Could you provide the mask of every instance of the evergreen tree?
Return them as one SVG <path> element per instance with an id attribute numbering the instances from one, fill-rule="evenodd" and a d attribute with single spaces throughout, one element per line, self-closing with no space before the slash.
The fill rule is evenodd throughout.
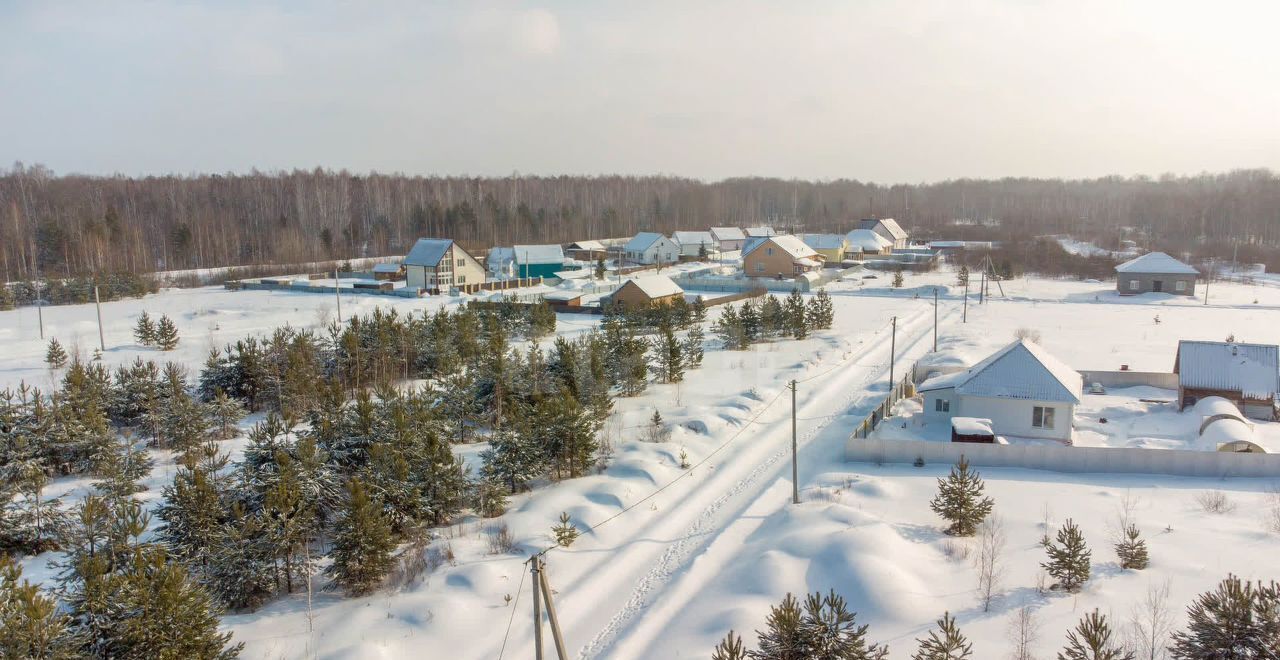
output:
<path id="1" fill-rule="evenodd" d="M 759 338 L 771 338 L 783 335 L 787 327 L 787 321 L 784 309 L 778 298 L 772 295 L 765 295 L 761 300 L 759 310 L 760 327 Z"/>
<path id="2" fill-rule="evenodd" d="M 48 366 L 52 369 L 59 369 L 66 365 L 68 356 L 59 341 L 55 338 L 51 338 L 46 352 L 45 361 Z"/>
<path id="3" fill-rule="evenodd" d="M 807 337 L 810 324 L 806 314 L 806 307 L 803 299 L 798 290 L 793 289 L 786 299 L 784 316 L 786 320 L 786 334 L 797 339 L 803 339 Z"/>
<path id="4" fill-rule="evenodd" d="M 758 641 L 758 649 L 749 653 L 752 660 L 807 660 L 806 650 L 801 630 L 802 622 L 802 613 L 799 603 L 793 595 L 788 593 L 780 604 L 772 607 L 766 621 L 765 631 L 757 631 Z"/>
<path id="5" fill-rule="evenodd" d="M 156 515 L 164 522 L 157 531 L 158 538 L 169 548 L 174 557 L 201 571 L 206 570 L 210 563 L 209 555 L 217 545 L 222 529 L 225 508 L 224 493 L 220 492 L 215 477 L 197 465 L 194 457 L 189 457 L 177 471 L 172 484 L 163 488 L 163 500 L 156 509 Z"/>
<path id="6" fill-rule="evenodd" d="M 962 455 L 957 465 L 952 468 L 948 478 L 938 480 L 939 492 L 930 503 L 931 509 L 941 517 L 950 523 L 946 530 L 947 534 L 958 536 L 972 536 L 977 528 L 993 509 L 993 500 L 988 497 L 983 497 L 984 483 L 978 473 L 970 471 L 967 459 Z"/>
<path id="7" fill-rule="evenodd" d="M 546 462 L 545 456 L 537 444 L 536 438 L 524 433 L 517 433 L 509 429 L 497 429 L 490 439 L 490 447 L 481 453 L 483 462 L 482 473 L 485 477 L 505 484 L 511 493 L 523 490 L 528 482 L 542 475 L 545 470 Z"/>
<path id="8" fill-rule="evenodd" d="M 895 270 L 892 282 L 892 288 L 902 288 L 904 285 L 904 276 L 903 271 L 900 267 L 899 269 Z"/>
<path id="9" fill-rule="evenodd" d="M 961 660 L 972 657 L 972 645 L 961 633 L 954 618 L 948 612 L 937 622 L 938 630 L 930 630 L 927 638 L 916 639 L 920 646 L 916 653 L 912 656 L 912 660 Z"/>
<path id="10" fill-rule="evenodd" d="M 653 350 L 657 360 L 657 371 L 659 380 L 664 383 L 674 383 L 682 381 L 686 364 L 683 344 L 676 336 L 671 323 L 663 323 L 659 329 L 659 334 L 653 343 Z"/>
<path id="11" fill-rule="evenodd" d="M 55 601 L 42 595 L 37 587 L 21 579 L 21 568 L 5 554 L 0 553 L 0 659 L 67 660 L 80 657 L 78 650 L 79 641 L 70 634 L 68 617 L 60 612 Z"/>
<path id="12" fill-rule="evenodd" d="M 1106 618 L 1097 609 L 1085 615 L 1074 630 L 1068 631 L 1067 646 L 1057 656 L 1058 660 L 1135 660 L 1135 653 L 1123 650 L 1121 645 L 1112 641 L 1112 631 Z"/>
<path id="13" fill-rule="evenodd" d="M 529 306 L 529 330 L 528 335 L 530 339 L 538 339 L 554 332 L 556 327 L 557 319 L 556 314 L 546 302 L 542 301 Z"/>
<path id="14" fill-rule="evenodd" d="M 833 326 L 834 314 L 833 305 L 829 295 L 824 289 L 820 289 L 814 297 L 810 299 L 806 315 L 810 330 L 829 329 Z"/>
<path id="15" fill-rule="evenodd" d="M 245 410 L 240 401 L 230 396 L 224 391 L 219 388 L 210 400 L 206 409 L 207 414 L 217 431 L 218 439 L 226 440 L 237 436 L 235 425 L 245 416 Z"/>
<path id="16" fill-rule="evenodd" d="M 1067 519 L 1056 535 L 1057 543 L 1049 542 L 1044 544 L 1049 557 L 1047 562 L 1040 564 L 1051 576 L 1059 581 L 1056 586 L 1070 592 L 1076 592 L 1090 578 L 1090 563 L 1091 553 L 1087 547 L 1082 533 L 1071 519 Z"/>
<path id="17" fill-rule="evenodd" d="M 1140 570 L 1145 569 L 1149 563 L 1148 551 L 1144 540 L 1140 538 L 1140 534 L 1135 524 L 1130 524 L 1124 531 L 1124 538 L 1116 546 L 1116 552 L 1120 561 L 1121 568 Z"/>
<path id="18" fill-rule="evenodd" d="M 143 346 L 152 346 L 156 339 L 156 327 L 148 313 L 144 310 L 140 316 L 134 330 L 134 334 L 136 341 Z"/>
<path id="19" fill-rule="evenodd" d="M 961 265 L 961 266 L 957 274 L 957 285 L 961 287 L 966 287 L 969 281 L 970 273 L 967 265 Z"/>
<path id="20" fill-rule="evenodd" d="M 127 497 L 146 489 L 138 482 L 150 475 L 154 463 L 152 458 L 143 448 L 139 447 L 130 433 L 126 432 L 118 435 L 107 452 L 95 457 L 96 471 L 101 478 L 94 483 L 95 489 L 107 496 L 119 498 Z"/>
<path id="21" fill-rule="evenodd" d="M 472 482 L 473 506 L 477 514 L 484 518 L 495 518 L 504 514 L 508 505 L 508 499 L 505 484 L 496 479 L 483 477 Z"/>
<path id="22" fill-rule="evenodd" d="M 596 261 L 594 272 L 594 278 L 597 280 L 604 280 L 606 276 L 607 270 L 606 272 L 605 259 L 602 257 L 598 257 Z"/>
<path id="23" fill-rule="evenodd" d="M 856 626 L 856 613 L 849 612 L 843 598 L 831 590 L 825 597 L 816 592 L 807 596 L 803 615 L 800 625 L 800 633 L 806 658 L 813 660 L 879 660 L 887 657 L 888 648 L 875 644 L 868 644 L 866 637 L 868 625 Z"/>
<path id="24" fill-rule="evenodd" d="M 714 331 L 726 350 L 744 350 L 748 344 L 738 311 L 732 304 L 724 306 L 720 316 L 714 324 Z"/>
<path id="25" fill-rule="evenodd" d="M 572 522 L 567 512 L 562 512 L 559 518 L 558 524 L 553 526 L 552 531 L 554 537 L 558 545 L 562 547 L 569 547 L 580 536 L 580 532 Z"/>
<path id="26" fill-rule="evenodd" d="M 749 657 L 744 649 L 742 638 L 731 629 L 726 636 L 716 647 L 713 652 L 712 660 L 745 660 Z"/>
<path id="27" fill-rule="evenodd" d="M 696 369 L 700 367 L 703 361 L 704 355 L 704 336 L 701 324 L 697 323 L 692 326 L 687 332 L 683 342 L 683 350 L 688 368 Z"/>
<path id="28" fill-rule="evenodd" d="M 256 609 L 275 593 L 274 558 L 265 534 L 265 524 L 260 515 L 247 513 L 239 502 L 231 506 L 227 521 L 214 531 L 214 543 L 207 553 L 208 566 L 204 572 L 209 588 L 226 607 L 238 609 Z"/>
<path id="29" fill-rule="evenodd" d="M 354 595 L 367 593 L 377 587 L 391 567 L 393 550 L 395 545 L 389 522 L 384 517 L 380 506 L 370 498 L 363 484 L 357 479 L 352 479 L 348 485 L 348 499 L 345 513 L 338 523 L 331 553 L 333 563 L 328 570 L 333 576 L 335 582 Z"/>
<path id="30" fill-rule="evenodd" d="M 706 321 L 707 313 L 707 307 L 702 296 L 696 296 L 690 306 L 690 314 L 692 323 L 700 325 Z"/>
<path id="31" fill-rule="evenodd" d="M 1276 658 L 1280 645 L 1280 583 L 1254 584 L 1229 574 L 1215 590 L 1201 594 L 1188 609 L 1188 630 L 1173 633 L 1170 651 L 1172 660 L 1269 660 Z"/>
<path id="32" fill-rule="evenodd" d="M 738 314 L 738 318 L 745 341 L 745 346 L 760 341 L 764 335 L 764 328 L 760 308 L 750 300 L 744 301 Z"/>
<path id="33" fill-rule="evenodd" d="M 168 316 L 162 316 L 156 326 L 154 333 L 154 345 L 163 351 L 171 351 L 175 349 L 179 342 L 179 334 L 175 323 Z"/>

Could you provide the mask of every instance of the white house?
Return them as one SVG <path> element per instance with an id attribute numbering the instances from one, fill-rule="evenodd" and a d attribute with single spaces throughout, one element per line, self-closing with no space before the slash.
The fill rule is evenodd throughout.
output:
<path id="1" fill-rule="evenodd" d="M 681 256 L 694 257 L 713 254 L 719 251 L 719 244 L 709 231 L 674 231 L 671 239 L 679 246 Z"/>
<path id="2" fill-rule="evenodd" d="M 676 263 L 680 254 L 680 246 L 661 234 L 653 232 L 640 232 L 624 246 L 623 258 L 627 262 L 647 265 L 654 264 Z"/>
<path id="3" fill-rule="evenodd" d="M 891 242 L 893 249 L 901 249 L 907 247 L 909 235 L 893 218 L 882 218 L 880 219 L 864 219 L 860 221 L 859 228 L 870 230 Z"/>
<path id="4" fill-rule="evenodd" d="M 407 287 L 430 290 L 443 290 L 458 284 L 476 284 L 485 282 L 485 269 L 483 265 L 460 246 L 450 239 L 418 239 L 401 263 L 405 268 Z"/>
<path id="5" fill-rule="evenodd" d="M 923 399 L 926 420 L 942 422 L 956 416 L 990 419 L 999 435 L 1071 441 L 1075 406 L 1079 404 L 1082 391 L 1082 377 L 1031 341 L 1017 340 L 967 370 L 930 378 L 917 388 Z"/>
<path id="6" fill-rule="evenodd" d="M 712 227 L 710 231 L 713 238 L 717 241 L 720 251 L 724 252 L 742 250 L 747 236 L 739 227 Z"/>

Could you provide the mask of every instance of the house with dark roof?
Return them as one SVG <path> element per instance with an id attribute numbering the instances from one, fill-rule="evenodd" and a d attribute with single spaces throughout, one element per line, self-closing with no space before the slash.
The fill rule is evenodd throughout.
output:
<path id="1" fill-rule="evenodd" d="M 451 239 L 428 239 L 424 238 L 417 241 L 402 261 L 405 271 L 406 283 L 407 287 L 429 290 L 446 290 L 452 286 L 462 284 L 479 284 L 486 281 L 485 268 L 479 261 Z"/>
<path id="2" fill-rule="evenodd" d="M 1178 395 L 1181 409 L 1196 405 L 1199 400 L 1209 397 L 1220 397 L 1235 404 L 1251 419 L 1273 420 L 1275 413 L 1276 393 L 1280 386 L 1280 347 L 1273 345 L 1227 342 L 1183 340 L 1179 342 L 1173 370 L 1178 376 Z"/>
<path id="3" fill-rule="evenodd" d="M 990 420 L 996 434 L 1067 441 L 1072 439 L 1074 410 L 1082 398 L 1082 376 L 1033 342 L 1018 339 L 967 370 L 931 377 L 916 389 L 922 396 L 926 420 L 945 421 L 957 416 Z"/>
<path id="4" fill-rule="evenodd" d="M 1117 278 L 1117 291 L 1122 295 L 1132 295 L 1144 293 L 1165 293 L 1190 296 L 1194 295 L 1196 280 L 1199 274 L 1195 268 L 1162 252 L 1150 252 L 1116 266 Z"/>

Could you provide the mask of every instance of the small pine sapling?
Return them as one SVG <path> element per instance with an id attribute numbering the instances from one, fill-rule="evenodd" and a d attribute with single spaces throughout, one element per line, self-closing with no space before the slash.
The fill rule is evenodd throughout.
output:
<path id="1" fill-rule="evenodd" d="M 140 315 L 134 330 L 134 336 L 138 343 L 144 346 L 150 347 L 154 344 L 155 340 L 156 327 L 149 315 L 145 310 Z"/>
<path id="2" fill-rule="evenodd" d="M 559 523 L 551 529 L 558 545 L 562 547 L 569 547 L 579 537 L 581 533 L 571 521 L 569 514 L 563 511 L 559 518 Z"/>
<path id="3" fill-rule="evenodd" d="M 46 352 L 45 361 L 51 369 L 59 369 L 66 365 L 68 356 L 65 350 L 56 338 L 51 338 Z"/>
<path id="4" fill-rule="evenodd" d="M 947 479 L 938 479 L 939 493 L 930 503 L 931 509 L 950 524 L 945 533 L 956 536 L 972 536 L 978 527 L 992 511 L 994 504 L 990 497 L 983 497 L 984 483 L 978 473 L 970 470 L 968 460 L 962 455 L 959 462 L 952 469 Z"/>
<path id="5" fill-rule="evenodd" d="M 1145 542 L 1141 537 L 1136 525 L 1130 524 L 1124 531 L 1124 537 L 1116 546 L 1116 552 L 1120 561 L 1121 568 L 1140 570 L 1145 569 L 1149 563 L 1148 551 Z"/>
<path id="6" fill-rule="evenodd" d="M 179 337 L 177 328 L 173 321 L 167 316 L 162 316 L 156 326 L 154 337 L 154 343 L 161 351 L 171 351 L 175 349 L 179 342 Z"/>
<path id="7" fill-rule="evenodd" d="M 1058 660 L 1135 660 L 1135 653 L 1124 650 L 1119 644 L 1112 642 L 1112 632 L 1105 616 L 1096 609 L 1084 617 L 1074 629 L 1068 632 L 1067 646 L 1058 655 Z"/>
<path id="8" fill-rule="evenodd" d="M 712 656 L 712 660 L 746 660 L 748 656 L 741 637 L 736 635 L 735 631 L 730 630 L 726 636 L 715 648 Z"/>
<path id="9" fill-rule="evenodd" d="M 1041 565 L 1050 576 L 1059 581 L 1054 587 L 1070 592 L 1077 592 L 1090 576 L 1090 563 L 1091 553 L 1079 528 L 1071 519 L 1067 519 L 1057 533 L 1056 543 L 1050 542 L 1045 544 L 1049 559 Z"/>
<path id="10" fill-rule="evenodd" d="M 916 639 L 920 646 L 916 653 L 912 656 L 912 660 L 963 660 L 972 657 L 972 645 L 959 630 L 954 618 L 948 612 L 937 622 L 939 630 L 931 630 L 927 638 Z"/>

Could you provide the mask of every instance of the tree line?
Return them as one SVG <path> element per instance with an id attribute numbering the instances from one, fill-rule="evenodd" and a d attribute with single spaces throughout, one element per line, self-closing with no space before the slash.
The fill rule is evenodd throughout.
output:
<path id="1" fill-rule="evenodd" d="M 1123 237 L 1122 227 L 1142 228 L 1151 241 L 1229 256 L 1236 242 L 1247 252 L 1270 253 L 1280 238 L 1275 212 L 1280 208 L 1280 178 L 1266 169 L 1191 176 L 1110 177 L 1082 180 L 1012 178 L 887 185 L 844 179 L 820 182 L 742 177 L 711 183 L 676 177 L 583 176 L 431 177 L 318 169 L 238 174 L 169 175 L 148 177 L 57 175 L 42 166 L 17 164 L 0 175 L 0 266 L 5 282 L 91 274 L 312 261 L 403 254 L 418 236 L 452 237 L 470 248 L 630 236 L 641 230 L 666 232 L 720 225 L 770 225 L 813 232 L 848 231 L 860 217 L 898 217 L 914 233 L 964 238 L 962 228 L 945 228 L 954 220 L 999 221 L 998 237 L 1070 233 L 1110 248 Z"/>

